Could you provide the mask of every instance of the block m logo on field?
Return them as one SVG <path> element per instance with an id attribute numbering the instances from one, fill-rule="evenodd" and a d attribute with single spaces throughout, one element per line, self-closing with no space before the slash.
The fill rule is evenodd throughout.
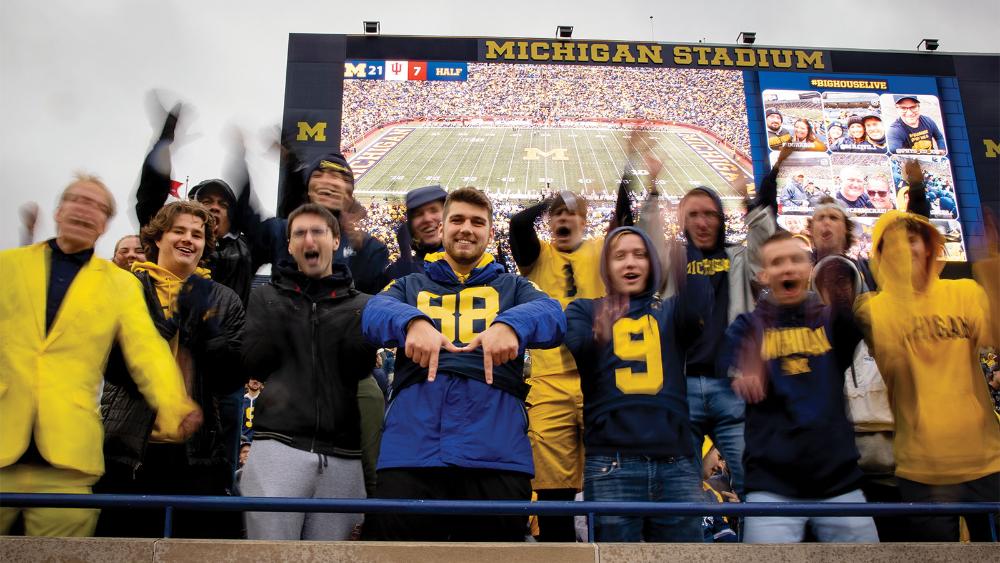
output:
<path id="1" fill-rule="evenodd" d="M 296 137 L 296 141 L 306 141 L 311 140 L 319 142 L 325 142 L 326 140 L 325 130 L 327 126 L 327 122 L 318 122 L 313 125 L 305 121 L 297 122 L 298 132 Z"/>
<path id="2" fill-rule="evenodd" d="M 568 161 L 567 149 L 563 148 L 556 148 L 546 151 L 533 147 L 525 147 L 524 152 L 523 160 L 527 160 L 531 161 L 538 160 L 542 157 L 547 158 L 551 157 L 551 160 L 556 161 Z"/>

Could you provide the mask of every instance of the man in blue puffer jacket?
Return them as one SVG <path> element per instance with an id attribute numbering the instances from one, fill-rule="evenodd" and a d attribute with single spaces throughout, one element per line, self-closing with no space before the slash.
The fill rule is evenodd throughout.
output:
<path id="1" fill-rule="evenodd" d="M 412 274 L 396 280 L 367 304 L 361 321 L 366 338 L 377 346 L 404 348 L 396 363 L 393 394 L 386 418 L 378 466 L 377 498 L 530 500 L 533 468 L 524 404 L 528 389 L 522 375 L 524 348 L 552 348 L 562 341 L 566 321 L 558 302 L 548 297 L 528 280 L 509 274 L 484 250 L 492 238 L 492 206 L 485 194 L 473 187 L 452 191 L 445 202 L 442 229 L 445 252 L 426 255 L 424 274 Z M 526 518 L 516 516 L 430 517 L 422 515 L 368 514 L 363 535 L 373 539 L 436 541 L 521 541 L 526 533 Z"/>

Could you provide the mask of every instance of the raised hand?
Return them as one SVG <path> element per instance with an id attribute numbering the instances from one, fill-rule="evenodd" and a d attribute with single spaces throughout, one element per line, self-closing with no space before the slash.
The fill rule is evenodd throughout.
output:
<path id="1" fill-rule="evenodd" d="M 598 303 L 594 318 L 594 336 L 595 340 L 599 345 L 603 345 L 609 342 L 612 338 L 613 325 L 627 312 L 629 301 L 628 296 L 615 294 L 611 294 Z"/>

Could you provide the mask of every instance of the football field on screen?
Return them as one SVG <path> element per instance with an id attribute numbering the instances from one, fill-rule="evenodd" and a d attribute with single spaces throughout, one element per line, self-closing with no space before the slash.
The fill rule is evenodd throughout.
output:
<path id="1" fill-rule="evenodd" d="M 403 196 L 409 189 L 438 183 L 448 189 L 471 185 L 496 193 L 511 193 L 529 197 L 546 188 L 614 192 L 618 187 L 626 163 L 630 130 L 617 129 L 408 126 L 385 128 L 350 159 L 357 179 L 355 189 L 358 195 Z M 682 127 L 668 127 L 647 132 L 646 144 L 664 163 L 657 183 L 662 194 L 678 196 L 698 185 L 713 187 L 725 198 L 739 197 L 739 189 L 752 182 L 752 173 L 709 135 L 703 132 Z M 645 180 L 649 173 L 641 163 L 632 172 Z"/>

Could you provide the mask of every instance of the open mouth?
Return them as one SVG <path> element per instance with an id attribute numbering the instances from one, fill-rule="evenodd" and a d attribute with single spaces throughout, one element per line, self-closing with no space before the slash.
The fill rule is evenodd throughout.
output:
<path id="1" fill-rule="evenodd" d="M 190 257 L 194 256 L 195 252 L 193 248 L 181 246 L 176 246 L 175 249 L 179 254 L 186 257 Z"/>
<path id="2" fill-rule="evenodd" d="M 78 216 L 69 217 L 69 223 L 84 228 L 90 229 L 94 229 L 96 226 L 94 222 Z"/>
<path id="3" fill-rule="evenodd" d="M 784 290 L 788 292 L 794 291 L 798 286 L 798 282 L 794 280 L 787 280 L 781 281 L 781 285 Z"/>
<path id="4" fill-rule="evenodd" d="M 632 272 L 627 272 L 629 273 L 625 273 L 623 277 L 624 277 L 626 281 L 632 282 L 637 280 L 640 278 L 639 274 Z"/>
<path id="5" fill-rule="evenodd" d="M 304 258 L 309 262 L 315 262 L 319 260 L 320 254 L 318 250 L 309 250 L 304 253 Z"/>
<path id="6" fill-rule="evenodd" d="M 572 231 L 567 226 L 561 226 L 556 229 L 555 234 L 558 237 L 568 237 Z"/>
<path id="7" fill-rule="evenodd" d="M 332 197 L 336 194 L 332 189 L 326 188 L 319 188 L 316 192 L 318 196 L 325 197 Z"/>

